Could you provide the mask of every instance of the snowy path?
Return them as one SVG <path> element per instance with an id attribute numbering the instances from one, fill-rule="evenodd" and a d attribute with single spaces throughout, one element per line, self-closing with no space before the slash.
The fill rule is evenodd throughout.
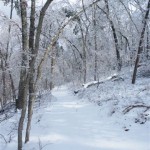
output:
<path id="1" fill-rule="evenodd" d="M 99 107 L 90 103 L 80 100 L 72 95 L 64 88 L 57 90 L 53 91 L 53 95 L 57 98 L 57 101 L 52 102 L 52 106 L 48 107 L 34 115 L 30 142 L 25 146 L 25 150 L 39 150 L 39 140 L 42 150 L 150 150 L 150 146 L 148 140 L 149 138 L 146 130 L 149 128 L 146 125 L 144 128 L 145 132 L 141 132 L 143 128 L 139 128 L 135 126 L 131 131 L 125 132 L 118 123 L 114 123 L 114 120 L 101 118 L 100 115 Z M 7 147 L 3 150 L 9 150 L 9 148 L 12 150 L 14 145 L 9 144 L 11 145 Z"/>
<path id="2" fill-rule="evenodd" d="M 57 98 L 57 102 L 53 102 L 53 107 L 47 108 L 46 113 L 41 120 L 40 124 L 41 128 L 41 133 L 36 135 L 37 130 L 39 130 L 39 126 L 37 129 L 34 128 L 35 133 L 31 133 L 31 135 L 35 134 L 35 140 L 39 134 L 41 142 L 47 141 L 43 143 L 49 143 L 48 140 L 52 144 L 45 146 L 45 150 L 75 150 L 121 150 L 150 150 L 150 145 L 148 145 L 147 140 L 146 132 L 141 134 L 138 128 L 129 132 L 125 132 L 120 126 L 118 127 L 118 123 L 114 124 L 114 120 L 101 118 L 100 117 L 99 107 L 94 105 L 90 103 L 84 102 L 78 99 L 72 95 L 65 89 L 60 89 L 53 92 L 53 95 Z"/>

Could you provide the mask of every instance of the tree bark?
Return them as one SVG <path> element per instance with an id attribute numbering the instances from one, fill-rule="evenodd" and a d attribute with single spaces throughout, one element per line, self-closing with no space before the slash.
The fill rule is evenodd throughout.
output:
<path id="1" fill-rule="evenodd" d="M 11 88 L 13 97 L 13 101 L 17 100 L 16 99 L 16 95 L 15 88 L 13 80 L 10 69 L 9 72 L 9 76 L 11 84 Z M 10 38 L 8 38 L 10 37 L 11 29 L 11 25 L 10 23 L 8 30 L 9 37 L 8 37 L 7 46 L 6 60 L 6 64 L 5 64 L 7 68 L 9 64 L 8 63 L 8 55 L 10 42 Z M 13 15 L 13 11 L 14 7 L 13 2 L 14 4 L 14 0 L 11 0 L 11 6 L 10 15 L 10 19 L 12 19 Z"/>
<path id="2" fill-rule="evenodd" d="M 11 74 L 11 71 L 9 71 L 9 76 L 11 84 L 11 88 L 13 96 L 13 100 L 15 103 L 16 97 L 16 93 L 14 83 L 13 78 Z"/>
<path id="3" fill-rule="evenodd" d="M 6 103 L 6 82 L 5 78 L 6 72 L 4 60 L 3 58 L 1 61 L 2 75 L 3 89 L 3 98 L 2 96 L 3 101 L 3 105 L 7 104 Z"/>
<path id="4" fill-rule="evenodd" d="M 51 91 L 54 87 L 53 79 L 54 75 L 54 71 L 55 63 L 55 57 L 54 48 L 52 49 L 51 58 L 51 78 L 50 85 L 50 89 Z"/>
<path id="5" fill-rule="evenodd" d="M 20 0 L 21 15 L 22 29 L 22 63 L 20 77 L 18 99 L 18 108 L 20 108 L 22 109 L 21 114 L 20 121 L 19 119 L 18 134 L 18 150 L 22 150 L 22 133 L 24 120 L 26 112 L 27 97 L 28 81 L 27 69 L 28 63 L 27 55 L 28 51 L 28 39 L 27 22 L 27 1 L 25 0 Z"/>
<path id="6" fill-rule="evenodd" d="M 109 14 L 109 7 L 108 0 L 104 0 L 105 2 L 107 12 L 106 13 L 108 19 L 110 23 L 113 34 L 114 41 L 115 45 L 116 52 L 117 62 L 117 67 L 118 71 L 121 71 L 121 68 L 122 66 L 120 54 L 119 47 L 118 37 L 117 36 L 115 27 L 113 21 L 110 19 Z"/>
<path id="7" fill-rule="evenodd" d="M 94 38 L 95 52 L 95 58 L 94 62 L 95 60 L 94 65 L 94 81 L 97 81 L 97 74 L 98 66 L 98 62 L 97 49 L 98 51 L 97 46 L 97 33 L 96 24 L 97 26 L 96 21 L 96 5 L 94 5 L 94 17 L 93 15 L 94 19 L 93 17 L 94 31 Z"/>
<path id="8" fill-rule="evenodd" d="M 35 33 L 35 0 L 32 0 L 31 3 L 31 7 L 30 22 L 30 26 L 29 43 L 30 56 L 31 54 L 30 58 L 29 63 L 29 96 L 28 113 L 28 119 L 26 131 L 25 142 L 26 144 L 29 140 L 31 120 L 33 118 L 31 117 L 33 112 L 32 111 L 33 100 L 35 99 L 35 95 L 34 82 L 34 78 L 35 68 L 34 66 L 36 57 L 35 54 L 34 41 L 35 43 L 34 39 Z"/>
<path id="9" fill-rule="evenodd" d="M 82 57 L 83 61 L 82 59 L 83 63 L 83 82 L 86 83 L 87 75 L 87 58 L 86 45 L 86 35 L 84 35 L 84 33 L 81 23 L 81 21 L 79 21 L 79 24 L 82 38 L 82 50 L 83 54 L 82 52 Z"/>
<path id="10" fill-rule="evenodd" d="M 150 6 L 150 0 L 148 2 L 147 9 L 143 22 L 143 27 L 140 38 L 138 49 L 137 55 L 135 63 L 134 70 L 132 78 L 132 84 L 135 84 L 137 71 L 138 66 L 140 58 L 140 54 L 142 53 L 143 48 L 144 38 L 146 27 L 149 14 Z"/>
<path id="11" fill-rule="evenodd" d="M 30 28 L 29 46 L 29 47 L 31 51 L 31 55 L 32 55 L 31 59 L 29 63 L 30 72 L 29 73 L 29 97 L 28 114 L 28 119 L 26 131 L 25 143 L 27 143 L 29 140 L 31 125 L 32 116 L 33 112 L 33 106 L 35 99 L 36 88 L 35 77 L 35 65 L 37 56 L 39 49 L 40 37 L 42 29 L 42 25 L 44 20 L 45 13 L 49 6 L 53 0 L 47 0 L 45 4 L 42 8 L 40 12 L 40 16 L 39 19 L 36 34 L 35 39 L 34 41 L 35 27 L 35 0 L 33 0 L 31 6 L 31 11 Z"/>
<path id="12" fill-rule="evenodd" d="M 22 138 L 22 134 L 24 121 L 26 113 L 27 101 L 26 102 L 27 96 L 28 83 L 27 85 L 28 81 L 28 78 L 26 78 L 26 82 L 27 82 L 25 86 L 26 91 L 25 89 L 26 94 L 25 92 L 24 95 L 23 99 L 24 99 L 22 106 L 23 105 L 21 112 L 21 116 L 19 120 L 18 131 L 18 150 L 22 150 L 23 143 Z"/>
<path id="13" fill-rule="evenodd" d="M 149 59 L 149 56 L 150 46 L 149 33 L 149 28 L 147 24 L 147 39 L 146 52 L 146 58 Z"/>
<path id="14" fill-rule="evenodd" d="M 24 99 L 26 92 L 26 87 L 25 89 L 27 82 L 26 84 L 27 73 L 28 59 L 27 61 L 28 47 L 28 39 L 27 22 L 27 11 L 26 9 L 27 5 L 27 1 L 25 0 L 20 0 L 21 15 L 22 29 L 22 62 L 21 66 L 20 79 L 19 86 L 18 99 L 16 103 L 18 105 L 16 106 L 18 109 L 22 109 L 23 107 L 23 102 L 25 101 Z"/>

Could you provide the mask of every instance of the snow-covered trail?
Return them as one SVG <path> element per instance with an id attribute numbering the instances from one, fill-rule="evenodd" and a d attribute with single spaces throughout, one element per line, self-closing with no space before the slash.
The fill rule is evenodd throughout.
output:
<path id="1" fill-rule="evenodd" d="M 35 126 L 31 133 L 31 141 L 36 141 L 38 136 L 39 137 L 43 146 L 45 146 L 44 150 L 91 150 L 143 150 L 150 150 L 150 145 L 148 145 L 147 138 L 150 139 L 145 135 L 149 135 L 148 134 L 141 132 L 139 128 L 134 127 L 134 130 L 128 131 L 130 132 L 125 132 L 119 124 L 110 118 L 105 119 L 100 117 L 99 107 L 86 101 L 82 101 L 68 92 L 67 88 L 61 88 L 57 90 L 54 90 L 52 94 L 57 98 L 57 102 L 53 102 L 52 107 L 47 108 L 39 123 L 39 126 Z M 29 150 L 34 144 L 30 142 L 28 146 Z"/>
<path id="2" fill-rule="evenodd" d="M 65 88 L 61 88 L 53 91 L 53 95 L 55 96 L 57 100 L 52 102 L 50 105 L 35 113 L 33 118 L 32 125 L 30 142 L 24 146 L 24 150 L 40 150 L 38 149 L 45 150 L 150 150 L 149 140 L 150 138 L 147 133 L 149 132 L 147 126 L 140 128 L 136 126 L 129 131 L 125 132 L 119 122 L 115 121 L 111 117 L 107 118 L 102 116 L 100 112 L 100 107 L 89 102 L 85 100 L 81 100 L 74 96 Z M 6 146 L 0 148 L 0 150 L 16 150 L 17 146 L 17 139 L 13 139 L 15 140 Z"/>

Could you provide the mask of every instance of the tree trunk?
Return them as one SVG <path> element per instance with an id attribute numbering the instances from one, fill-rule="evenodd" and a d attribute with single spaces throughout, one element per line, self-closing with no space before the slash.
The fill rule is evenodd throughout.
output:
<path id="1" fill-rule="evenodd" d="M 5 81 L 6 70 L 4 64 L 5 64 L 3 58 L 1 61 L 2 75 L 3 91 L 3 95 L 2 100 L 3 98 L 3 105 L 7 104 L 6 103 L 6 79 Z"/>
<path id="2" fill-rule="evenodd" d="M 13 101 L 17 100 L 16 99 L 16 95 L 14 83 L 11 73 L 11 71 L 9 71 L 9 76 L 11 84 L 11 88 L 13 96 Z"/>
<path id="3" fill-rule="evenodd" d="M 31 125 L 32 116 L 33 112 L 33 107 L 35 99 L 36 88 L 35 77 L 35 66 L 37 55 L 39 50 L 40 36 L 42 30 L 42 26 L 44 19 L 45 13 L 49 6 L 53 0 L 47 0 L 45 4 L 42 8 L 40 12 L 40 15 L 37 29 L 36 34 L 35 41 L 34 43 L 35 26 L 35 0 L 33 0 L 31 4 L 31 10 L 30 27 L 30 32 L 29 43 L 29 47 L 31 51 L 32 56 L 29 65 L 30 70 L 29 75 L 29 97 L 28 114 L 28 119 L 26 131 L 25 143 L 27 143 L 29 140 Z"/>
<path id="4" fill-rule="evenodd" d="M 35 61 L 36 57 L 35 51 L 36 51 L 34 47 L 34 44 L 35 40 L 34 42 L 35 28 L 35 0 L 32 0 L 31 4 L 31 8 L 30 23 L 30 28 L 29 43 L 29 47 L 31 56 L 30 56 L 31 58 L 29 62 L 29 96 L 28 113 L 28 119 L 26 131 L 25 142 L 26 144 L 29 140 L 30 132 L 31 124 L 33 109 L 32 111 L 33 102 L 35 98 L 35 94 L 34 81 L 35 65 Z"/>
<path id="5" fill-rule="evenodd" d="M 26 90 L 28 89 L 25 88 L 27 83 L 26 81 L 27 75 L 27 70 L 28 62 L 27 58 L 28 50 L 28 39 L 27 22 L 27 11 L 26 9 L 27 5 L 27 1 L 25 0 L 20 0 L 21 13 L 22 29 L 22 62 L 21 66 L 20 79 L 19 86 L 18 99 L 16 103 L 17 106 L 15 106 L 19 109 L 22 109 L 23 107 L 23 102 L 25 101 L 24 99 L 26 92 L 27 94 Z"/>
<path id="6" fill-rule="evenodd" d="M 22 109 L 21 114 L 20 121 L 19 119 L 18 134 L 18 150 L 22 150 L 22 133 L 24 120 L 26 112 L 27 96 L 28 90 L 27 92 L 28 86 L 28 78 L 27 71 L 28 61 L 27 57 L 28 49 L 28 41 L 27 20 L 27 1 L 25 0 L 20 0 L 21 15 L 22 29 L 22 63 L 20 77 L 19 87 L 18 100 L 18 108 L 20 108 Z"/>
<path id="7" fill-rule="evenodd" d="M 146 52 L 146 58 L 149 59 L 149 56 L 150 46 L 149 33 L 149 28 L 147 24 L 147 39 Z"/>
<path id="8" fill-rule="evenodd" d="M 17 100 L 16 99 L 15 87 L 14 84 L 13 80 L 10 69 L 9 72 L 9 76 L 11 84 L 11 88 L 13 97 L 13 101 Z M 10 42 L 10 38 L 9 38 L 8 37 L 7 46 L 6 60 L 6 66 L 7 68 L 9 64 L 7 63 L 8 61 L 8 55 Z M 10 14 L 10 18 L 11 20 L 13 15 L 13 11 L 14 5 L 13 7 L 14 0 L 11 0 L 11 7 Z M 10 37 L 11 29 L 11 25 L 10 23 L 8 30 L 8 32 L 9 36 Z"/>
<path id="9" fill-rule="evenodd" d="M 95 59 L 94 62 L 95 60 L 94 65 L 94 81 L 97 81 L 97 75 L 98 63 L 97 50 L 97 35 L 96 22 L 96 5 L 94 5 L 94 17 L 93 15 L 94 19 L 93 17 L 94 31 L 94 38 L 95 52 Z"/>
<path id="10" fill-rule="evenodd" d="M 87 56 L 86 52 L 87 54 L 86 49 L 86 35 L 84 35 L 84 32 L 81 25 L 81 22 L 79 22 L 80 28 L 82 39 L 82 46 L 83 56 L 82 54 L 83 58 L 82 56 L 83 61 L 82 59 L 83 63 L 83 82 L 86 83 L 87 73 Z"/>
<path id="11" fill-rule="evenodd" d="M 113 21 L 110 19 L 109 14 L 109 7 L 108 0 L 104 0 L 105 2 L 106 7 L 107 11 L 107 17 L 110 23 L 113 34 L 114 41 L 115 45 L 116 52 L 117 62 L 117 67 L 118 71 L 122 71 L 121 70 L 122 65 L 121 60 L 119 48 L 119 44 L 117 36 L 115 27 Z"/>
<path id="12" fill-rule="evenodd" d="M 54 49 L 52 49 L 51 63 L 51 78 L 50 85 L 50 89 L 51 91 L 54 87 L 53 79 L 54 75 L 54 70 L 55 62 L 55 58 Z"/>
<path id="13" fill-rule="evenodd" d="M 140 54 L 142 53 L 143 48 L 144 38 L 146 27 L 149 14 L 150 6 L 150 0 L 148 2 L 147 9 L 144 20 L 143 21 L 143 27 L 140 38 L 138 49 L 137 55 L 135 63 L 134 70 L 132 78 L 132 84 L 135 84 L 137 71 L 138 66 L 140 58 Z"/>
<path id="14" fill-rule="evenodd" d="M 22 106 L 23 106 L 21 112 L 21 116 L 19 121 L 18 130 L 18 150 L 22 150 L 23 143 L 22 138 L 22 134 L 24 121 L 26 113 L 27 101 L 26 102 L 27 96 L 28 83 L 27 85 L 28 81 L 28 78 L 26 78 L 26 86 L 25 84 L 26 87 L 25 88 L 26 90 L 24 91 L 27 93 L 24 93 L 23 97 L 24 95 L 23 100 L 25 100 L 21 103 L 23 103 Z"/>

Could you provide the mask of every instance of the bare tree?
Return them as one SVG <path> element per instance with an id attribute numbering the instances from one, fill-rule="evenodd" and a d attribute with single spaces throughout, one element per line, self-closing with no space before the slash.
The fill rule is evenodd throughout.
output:
<path id="1" fill-rule="evenodd" d="M 30 27 L 29 44 L 29 48 L 31 52 L 31 56 L 29 64 L 29 97 L 28 114 L 28 120 L 26 132 L 25 142 L 27 142 L 29 141 L 29 137 L 30 133 L 31 123 L 33 111 L 33 106 L 35 99 L 35 93 L 37 89 L 35 82 L 35 65 L 38 52 L 39 51 L 40 37 L 42 29 L 43 22 L 46 11 L 53 0 L 47 0 L 41 10 L 40 13 L 38 24 L 36 32 L 36 36 L 35 33 L 35 0 L 33 0 L 31 4 L 31 8 L 30 23 Z M 34 40 L 34 36 L 35 34 L 35 38 Z"/>
<path id="2" fill-rule="evenodd" d="M 28 89 L 29 87 L 29 96 L 28 115 L 28 120 L 26 132 L 25 142 L 27 142 L 29 141 L 29 137 L 31 125 L 31 121 L 33 112 L 33 106 L 35 98 L 35 93 L 36 89 L 35 82 L 35 65 L 37 56 L 39 49 L 40 35 L 42 30 L 42 26 L 45 14 L 46 11 L 49 6 L 53 0 L 47 0 L 45 4 L 42 8 L 40 12 L 39 20 L 35 36 L 35 0 L 32 0 L 31 5 L 30 25 L 30 28 L 29 37 L 28 36 L 27 17 L 27 1 L 25 0 L 20 0 L 21 15 L 22 25 L 22 50 L 23 48 L 22 57 L 22 66 L 20 76 L 19 88 L 17 109 L 18 108 L 22 109 L 21 117 L 19 122 L 18 133 L 18 150 L 21 150 L 22 148 L 22 132 L 24 119 L 26 112 L 27 97 Z M 27 70 L 28 62 L 28 57 L 30 57 L 29 64 L 29 70 Z M 28 46 L 28 40 L 29 39 L 29 49 Z M 30 54 L 30 56 L 27 55 Z"/>
<path id="3" fill-rule="evenodd" d="M 110 16 L 110 12 L 108 0 L 104 0 L 105 2 L 106 7 L 106 11 L 107 17 L 110 23 L 113 35 L 115 46 L 116 51 L 117 63 L 117 68 L 119 72 L 121 69 L 122 63 L 121 65 L 121 60 L 119 46 L 118 37 L 117 36 L 116 29 L 113 22 L 110 17 L 109 14 Z"/>
<path id="4" fill-rule="evenodd" d="M 97 24 L 96 15 L 97 5 L 94 5 L 94 13 L 93 17 L 94 31 L 94 42 L 95 52 L 94 65 L 94 80 L 97 81 L 98 79 L 97 71 L 98 69 L 98 56 L 97 55 L 98 51 L 97 38 Z"/>
<path id="5" fill-rule="evenodd" d="M 146 13 L 143 21 L 143 27 L 141 33 L 139 44 L 138 49 L 137 55 L 135 63 L 134 70 L 132 78 L 132 84 L 135 84 L 137 71 L 138 66 L 140 58 L 140 54 L 142 53 L 143 49 L 144 37 L 147 24 L 148 16 L 149 16 L 150 6 L 150 0 L 148 2 Z"/>
<path id="6" fill-rule="evenodd" d="M 18 150 L 22 150 L 22 133 L 24 120 L 26 112 L 27 99 L 28 77 L 28 69 L 27 71 L 28 61 L 27 57 L 28 49 L 28 34 L 27 17 L 27 1 L 25 0 L 20 0 L 21 15 L 22 29 L 22 58 L 21 71 L 20 76 L 19 91 L 18 100 L 19 98 L 19 103 L 18 107 L 23 109 L 21 111 L 21 116 L 19 121 L 18 132 Z"/>

